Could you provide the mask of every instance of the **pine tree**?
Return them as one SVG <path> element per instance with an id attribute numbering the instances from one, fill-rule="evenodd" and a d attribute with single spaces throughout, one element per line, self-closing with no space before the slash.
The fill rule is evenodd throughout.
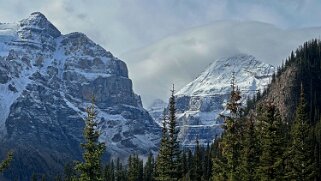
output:
<path id="1" fill-rule="evenodd" d="M 144 169 L 144 181 L 154 181 L 153 174 L 154 176 L 154 158 L 152 153 L 150 153 L 147 159 Z"/>
<path id="2" fill-rule="evenodd" d="M 309 130 L 311 130 L 308 123 L 308 119 L 306 105 L 305 101 L 303 87 L 301 83 L 301 88 L 300 99 L 299 103 L 297 107 L 295 119 L 292 125 L 291 132 L 291 142 L 287 150 L 287 157 L 289 160 L 287 166 L 288 170 L 286 177 L 298 181 L 313 180 L 315 173 L 315 167 L 316 165 L 313 158 L 313 154 L 314 148 L 312 144 L 312 139 Z"/>
<path id="3" fill-rule="evenodd" d="M 37 173 L 36 175 L 33 171 L 31 178 L 31 181 L 37 181 L 38 180 L 37 177 L 38 179 Z"/>
<path id="4" fill-rule="evenodd" d="M 113 159 L 110 164 L 110 179 L 107 181 L 115 181 L 115 165 Z"/>
<path id="5" fill-rule="evenodd" d="M 221 138 L 216 137 L 211 147 L 212 153 L 212 160 L 213 164 L 212 169 L 212 180 L 215 181 L 223 181 L 227 180 L 227 160 L 222 154 L 222 149 L 220 145 L 221 139 Z M 222 136 L 223 138 L 223 135 Z"/>
<path id="6" fill-rule="evenodd" d="M 143 160 L 138 159 L 138 178 L 137 181 L 139 181 L 143 180 L 144 176 L 144 164 Z M 138 154 L 137 157 L 138 158 Z"/>
<path id="7" fill-rule="evenodd" d="M 273 181 L 282 180 L 284 171 L 283 164 L 283 158 L 285 143 L 284 125 L 283 124 L 279 113 L 276 107 L 271 103 L 267 103 L 263 109 L 262 108 L 263 112 L 260 118 L 259 122 L 262 122 L 260 130 L 261 138 L 261 146 L 262 152 L 260 156 L 260 164 L 257 171 L 259 174 L 259 178 L 263 181 Z"/>
<path id="8" fill-rule="evenodd" d="M 200 144 L 199 143 L 198 139 L 197 137 L 195 150 L 194 157 L 194 169 L 192 170 L 195 170 L 195 177 L 191 178 L 196 181 L 200 181 L 202 180 L 203 172 L 203 164 L 202 166 L 203 162 L 203 158 L 202 160 L 203 155 Z"/>
<path id="9" fill-rule="evenodd" d="M 123 169 L 122 173 L 122 177 L 121 181 L 127 181 L 128 179 L 128 177 L 127 174 L 128 176 L 127 171 L 126 169 Z"/>
<path id="10" fill-rule="evenodd" d="M 123 174 L 122 163 L 120 161 L 119 156 L 116 161 L 115 176 L 115 180 L 117 181 L 121 181 L 123 180 L 122 176 L 123 178 Z"/>
<path id="11" fill-rule="evenodd" d="M 204 161 L 203 166 L 203 175 L 204 179 L 202 180 L 210 180 L 211 176 L 212 168 L 212 164 L 211 157 L 212 159 L 211 152 L 211 148 L 209 144 L 210 143 L 208 143 L 206 148 L 203 163 Z"/>
<path id="12" fill-rule="evenodd" d="M 187 175 L 189 170 L 188 165 L 188 159 L 186 154 L 187 154 L 185 149 L 184 148 L 182 155 L 182 172 L 183 178 L 186 178 Z"/>
<path id="13" fill-rule="evenodd" d="M 75 180 L 75 179 L 77 175 L 75 168 L 75 164 L 77 163 L 74 162 L 69 162 L 71 163 L 67 163 L 64 168 L 64 181 L 71 181 Z"/>
<path id="14" fill-rule="evenodd" d="M 156 162 L 156 177 L 155 179 L 159 181 L 166 181 L 170 180 L 169 174 L 169 155 L 168 142 L 169 142 L 167 126 L 165 110 L 164 111 L 163 116 L 162 135 L 159 152 L 158 155 Z"/>
<path id="15" fill-rule="evenodd" d="M 111 168 L 109 164 L 107 164 L 104 169 L 104 174 L 103 178 L 104 176 L 104 181 L 109 181 L 110 180 L 111 181 L 112 179 L 111 175 L 112 177 Z"/>
<path id="16" fill-rule="evenodd" d="M 87 108 L 87 116 L 86 123 L 84 131 L 84 137 L 86 141 L 86 143 L 80 145 L 83 147 L 84 151 L 83 156 L 84 162 L 79 163 L 76 165 L 76 169 L 80 172 L 80 176 L 79 180 L 84 181 L 98 181 L 102 180 L 101 159 L 103 153 L 105 149 L 105 145 L 103 143 L 99 143 L 98 141 L 99 133 L 96 129 L 97 125 L 95 121 L 96 114 L 94 106 L 94 99 L 93 97 L 92 105 Z"/>
<path id="17" fill-rule="evenodd" d="M 191 179 L 195 177 L 195 169 L 194 164 L 195 166 L 194 161 L 194 156 L 191 150 L 189 149 L 188 148 L 187 157 L 187 167 L 188 173 L 186 177 L 186 179 Z"/>
<path id="18" fill-rule="evenodd" d="M 316 165 L 316 169 L 319 170 L 316 172 L 316 176 L 315 180 L 321 180 L 321 120 L 319 120 L 319 122 L 315 125 L 314 132 L 315 141 L 314 146 L 314 156 Z"/>
<path id="19" fill-rule="evenodd" d="M 131 181 L 139 181 L 143 180 L 143 161 L 139 159 L 138 154 L 134 154 L 129 157 L 128 166 L 128 180 Z"/>
<path id="20" fill-rule="evenodd" d="M 7 167 L 8 169 L 8 167 L 10 164 L 13 158 L 13 152 L 11 151 L 7 154 L 7 158 L 6 156 L 5 160 L 3 160 L 0 164 L 0 173 L 2 173 Z"/>
<path id="21" fill-rule="evenodd" d="M 58 175 L 54 177 L 54 181 L 63 181 L 62 176 L 60 175 Z M 14 179 L 17 180 L 19 179 Z"/>
<path id="22" fill-rule="evenodd" d="M 133 154 L 135 155 L 131 155 L 128 160 L 128 180 L 131 181 L 138 181 L 143 179 L 141 178 L 140 177 L 140 161 L 137 154 Z"/>
<path id="23" fill-rule="evenodd" d="M 239 175 L 240 177 L 238 165 L 239 167 L 240 149 L 240 134 L 239 130 L 240 120 L 242 113 L 241 105 L 240 100 L 241 99 L 240 92 L 235 83 L 235 78 L 233 73 L 231 84 L 232 89 L 229 102 L 227 104 L 227 109 L 231 115 L 222 115 L 224 118 L 224 126 L 223 124 L 224 131 L 220 145 L 222 150 L 222 157 L 224 157 L 227 162 L 223 167 L 224 162 L 217 160 L 217 164 L 222 164 L 217 167 L 225 168 L 226 173 L 228 180 L 232 181 L 236 180 L 240 180 Z M 222 173 L 218 173 L 216 174 L 225 175 Z"/>
<path id="24" fill-rule="evenodd" d="M 241 156 L 240 169 L 241 179 L 245 181 L 253 181 L 258 180 L 256 172 L 256 170 L 259 164 L 259 158 L 260 152 L 259 143 L 256 130 L 255 123 L 252 117 L 251 117 L 247 119 L 246 120 L 243 132 L 244 138 L 242 141 L 243 147 L 242 145 Z"/>
<path id="25" fill-rule="evenodd" d="M 168 136 L 169 134 L 168 144 L 169 156 L 168 154 L 169 160 L 169 177 L 173 180 L 177 180 L 181 178 L 182 174 L 181 155 L 180 145 L 178 139 L 178 137 L 179 129 L 177 129 L 176 116 L 175 98 L 174 94 L 175 90 L 174 91 L 174 86 L 173 84 L 173 88 L 171 91 L 171 96 L 169 102 L 169 119 Z"/>

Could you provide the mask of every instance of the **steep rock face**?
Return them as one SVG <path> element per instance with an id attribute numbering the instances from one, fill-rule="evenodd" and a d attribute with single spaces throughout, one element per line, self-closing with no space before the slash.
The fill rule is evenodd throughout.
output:
<path id="1" fill-rule="evenodd" d="M 97 111 L 97 118 L 98 128 L 101 132 L 100 141 L 106 143 L 109 157 L 120 157 L 124 159 L 134 151 L 141 154 L 157 151 L 160 131 L 159 127 L 152 119 L 146 110 L 142 106 L 140 97 L 132 91 L 132 82 L 128 77 L 128 72 L 126 64 L 92 41 L 82 33 L 74 33 L 63 35 L 40 13 L 32 13 L 29 17 L 16 24 L 0 24 L 0 131 L 1 145 L 3 145 L 2 153 L 9 149 L 14 149 L 16 153 L 14 162 L 8 174 L 19 175 L 20 180 L 28 180 L 33 172 L 40 173 L 47 173 L 53 175 L 57 172 L 62 171 L 63 165 L 72 160 L 81 159 L 81 151 L 80 144 L 83 140 L 82 132 L 84 126 L 85 108 L 90 104 L 92 95 L 95 95 L 95 104 Z"/>
<path id="2" fill-rule="evenodd" d="M 286 69 L 285 69 L 283 73 L 279 75 L 279 77 L 271 83 L 268 87 L 267 91 L 257 103 L 256 107 L 260 104 L 264 104 L 267 102 L 272 102 L 278 109 L 279 110 L 281 115 L 284 120 L 290 120 L 294 118 L 294 114 L 299 99 L 300 87 L 300 70 L 298 67 L 294 66 L 290 66 Z"/>
<path id="3" fill-rule="evenodd" d="M 320 92 L 321 88 L 321 40 L 311 40 L 306 42 L 295 51 L 291 53 L 283 67 L 279 69 L 277 74 L 260 99 L 255 104 L 257 107 L 268 102 L 273 103 L 278 109 L 283 120 L 290 123 L 294 120 L 296 108 L 299 101 L 301 86 L 302 84 L 304 91 L 308 117 L 312 124 L 316 123 L 320 120 L 321 100 L 321 96 L 318 96 Z"/>
<path id="4" fill-rule="evenodd" d="M 199 139 L 200 143 L 203 144 L 211 143 L 216 136 L 220 136 L 222 130 L 221 128 L 222 120 L 219 115 L 224 111 L 225 105 L 229 98 L 231 87 L 231 79 L 234 71 L 235 81 L 241 91 L 243 104 L 247 98 L 254 95 L 258 91 L 262 91 L 269 82 L 271 76 L 275 70 L 273 66 L 258 61 L 255 57 L 248 55 L 241 54 L 230 57 L 218 59 L 206 70 L 198 77 L 180 90 L 175 94 L 177 99 L 177 117 L 180 129 L 179 138 L 185 147 L 191 147 L 195 145 L 195 140 Z"/>

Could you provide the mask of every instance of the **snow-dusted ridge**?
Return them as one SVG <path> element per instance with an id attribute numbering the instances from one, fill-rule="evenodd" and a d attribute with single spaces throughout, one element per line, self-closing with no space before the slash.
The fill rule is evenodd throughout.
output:
<path id="1" fill-rule="evenodd" d="M 247 90 L 262 90 L 269 83 L 271 75 L 275 71 L 273 66 L 264 63 L 257 60 L 254 56 L 243 54 L 240 54 L 228 57 L 221 58 L 215 61 L 203 72 L 196 79 L 185 86 L 175 94 L 178 96 L 182 95 L 189 96 L 208 96 L 220 94 L 224 94 L 230 90 L 230 84 L 233 71 L 236 79 L 237 86 L 244 92 Z"/>
<path id="2" fill-rule="evenodd" d="M 262 91 L 268 84 L 275 69 L 272 65 L 266 64 L 257 60 L 254 56 L 243 54 L 239 54 L 229 57 L 221 58 L 215 61 L 203 72 L 194 80 L 185 86 L 175 94 L 177 101 L 177 117 L 179 124 L 181 130 L 179 136 L 183 145 L 188 146 L 186 147 L 195 145 L 195 140 L 198 138 L 203 145 L 213 141 L 215 137 L 220 135 L 222 131 L 221 127 L 222 121 L 219 115 L 224 110 L 225 104 L 228 100 L 231 89 L 231 79 L 234 72 L 236 84 L 241 91 L 243 104 L 247 98 L 254 95 L 258 91 Z"/>
<path id="3" fill-rule="evenodd" d="M 157 99 L 152 102 L 152 103 L 147 109 L 152 118 L 154 119 L 159 126 L 162 126 L 162 122 L 161 122 L 163 115 L 165 109 L 166 111 L 166 109 L 168 105 L 169 104 L 160 99 Z"/>
<path id="4" fill-rule="evenodd" d="M 84 124 L 82 118 L 86 116 L 85 107 L 89 105 L 93 94 L 96 98 L 97 118 L 98 128 L 101 133 L 100 141 L 107 144 L 109 156 L 125 159 L 134 149 L 137 153 L 144 154 L 151 152 L 156 152 L 160 136 L 160 128 L 152 119 L 148 113 L 142 106 L 140 97 L 132 91 L 132 82 L 129 78 L 126 64 L 98 45 L 82 33 L 72 33 L 64 35 L 40 13 L 36 12 L 17 23 L 0 23 L 0 140 L 4 141 L 3 145 L 9 145 L 14 148 L 27 149 L 37 150 L 37 152 L 49 154 L 44 158 L 49 164 L 41 166 L 50 167 L 54 161 L 45 159 L 53 158 L 60 164 L 70 160 L 81 159 L 79 143 L 83 141 L 82 133 Z M 37 162 L 39 169 L 42 163 Z"/>

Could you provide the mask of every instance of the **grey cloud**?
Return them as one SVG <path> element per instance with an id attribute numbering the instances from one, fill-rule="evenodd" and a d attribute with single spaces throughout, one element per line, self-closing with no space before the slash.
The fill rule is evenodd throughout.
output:
<path id="1" fill-rule="evenodd" d="M 270 23 L 282 27 L 304 27 L 321 25 L 321 11 L 319 11 L 321 5 L 321 1 L 317 0 L 276 0 L 266 1 L 244 0 L 201 0 L 139 0 L 135 1 L 129 0 L 96 0 L 92 1 L 86 0 L 79 1 L 61 0 L 35 0 L 31 1 L 19 0 L 12 0 L 1 3 L 0 21 L 17 21 L 27 16 L 34 11 L 41 11 L 64 33 L 79 31 L 86 33 L 96 41 L 115 54 L 118 55 L 136 48 L 147 46 L 152 43 L 172 34 L 181 32 L 181 31 L 211 23 L 218 20 L 230 20 L 245 21 L 252 20 Z M 102 32 L 103 36 L 95 36 L 98 31 Z"/>
<path id="2" fill-rule="evenodd" d="M 179 34 L 168 37 L 154 44 L 142 49 L 129 52 L 121 56 L 127 63 L 130 71 L 130 76 L 134 82 L 134 87 L 137 92 L 142 95 L 145 104 L 150 104 L 153 99 L 158 98 L 166 99 L 169 95 L 169 90 L 172 83 L 176 84 L 178 89 L 192 80 L 200 73 L 211 63 L 218 58 L 240 53 L 244 53 L 253 55 L 262 61 L 268 63 L 275 65 L 280 65 L 282 61 L 290 54 L 290 52 L 309 39 L 320 37 L 321 32 L 321 28 L 310 28 L 291 30 L 282 29 L 270 24 L 255 22 L 246 22 L 222 21 L 210 25 L 192 29 Z"/>
<path id="3" fill-rule="evenodd" d="M 78 18 L 83 20 L 86 19 L 87 15 L 82 13 L 81 13 L 77 15 Z"/>

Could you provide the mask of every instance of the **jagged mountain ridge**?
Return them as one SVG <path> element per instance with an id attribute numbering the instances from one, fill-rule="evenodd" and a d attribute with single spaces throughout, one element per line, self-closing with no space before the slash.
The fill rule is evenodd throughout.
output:
<path id="1" fill-rule="evenodd" d="M 203 72 L 196 79 L 185 86 L 175 94 L 177 101 L 177 117 L 180 129 L 179 138 L 185 147 L 194 147 L 196 139 L 199 139 L 200 143 L 205 145 L 212 142 L 215 137 L 220 135 L 222 131 L 221 127 L 222 121 L 219 114 L 223 112 L 231 90 L 231 79 L 234 71 L 235 80 L 236 84 L 241 91 L 243 104 L 247 98 L 252 96 L 258 92 L 256 91 L 261 91 L 267 86 L 271 79 L 272 74 L 275 72 L 275 68 L 272 66 L 259 61 L 254 56 L 243 54 L 222 58 L 215 61 Z"/>
<path id="2" fill-rule="evenodd" d="M 82 133 L 84 125 L 85 109 L 91 102 L 91 96 L 95 95 L 95 104 L 97 111 L 97 118 L 98 128 L 101 132 L 100 141 L 107 144 L 109 156 L 125 158 L 134 151 L 140 154 L 146 154 L 151 151 L 156 153 L 160 135 L 160 129 L 143 107 L 139 96 L 132 91 L 132 82 L 128 77 L 128 72 L 126 64 L 95 43 L 82 33 L 71 33 L 63 36 L 58 29 L 48 21 L 43 14 L 37 12 L 31 14 L 28 18 L 16 23 L 0 23 L 0 115 L 1 144 L 4 145 L 2 153 L 9 149 L 16 149 L 16 156 L 10 172 L 20 176 L 20 180 L 26 179 L 32 172 L 53 174 L 57 171 L 61 171 L 65 162 L 81 158 L 81 150 L 79 143 L 83 141 Z M 17 168 L 27 164 L 26 168 Z"/>

